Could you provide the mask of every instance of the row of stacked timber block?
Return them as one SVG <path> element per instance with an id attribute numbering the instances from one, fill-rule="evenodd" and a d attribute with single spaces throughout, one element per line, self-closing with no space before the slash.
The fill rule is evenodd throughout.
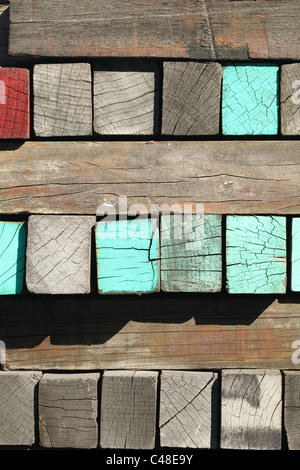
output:
<path id="1" fill-rule="evenodd" d="M 24 283 L 28 292 L 36 294 L 87 294 L 91 292 L 91 267 L 95 259 L 97 275 L 97 286 L 99 294 L 152 293 L 160 290 L 168 292 L 222 292 L 224 271 L 226 271 L 226 290 L 232 294 L 284 294 L 288 291 L 300 292 L 300 217 L 251 215 L 245 216 L 192 215 L 162 215 L 158 218 L 139 218 L 116 220 L 104 219 L 99 221 L 93 216 L 30 215 L 28 222 L 4 221 L 0 223 L 0 254 L 1 258 L 0 273 L 0 294 L 5 295 L 21 294 L 24 290 Z M 223 222 L 225 226 L 225 236 L 223 232 Z"/>
<path id="2" fill-rule="evenodd" d="M 30 135 L 30 105 L 33 109 L 33 136 L 41 138 L 62 137 L 136 135 L 200 136 L 205 135 L 300 135 L 300 83 L 298 79 L 300 72 L 300 63 L 278 65 L 274 64 L 247 64 L 236 63 L 224 65 L 215 62 L 183 61 L 164 61 L 160 63 L 155 61 L 103 59 L 92 63 L 61 63 L 35 64 L 32 72 L 28 69 L 12 67 L 0 68 L 0 108 L 1 114 L 0 137 L 4 139 L 28 139 Z M 31 80 L 34 94 L 30 98 Z"/>
<path id="3" fill-rule="evenodd" d="M 43 373 L 39 371 L 0 372 L 0 446 L 31 446 L 38 445 L 45 448 L 63 448 L 146 449 L 165 448 L 275 450 L 283 449 L 300 450 L 300 403 L 298 391 L 300 384 L 300 373 L 295 371 L 236 369 L 217 371 L 168 371 L 120 370 L 79 373 Z"/>

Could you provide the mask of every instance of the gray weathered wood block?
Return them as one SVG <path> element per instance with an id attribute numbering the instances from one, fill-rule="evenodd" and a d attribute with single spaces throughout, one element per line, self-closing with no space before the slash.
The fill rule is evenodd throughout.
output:
<path id="1" fill-rule="evenodd" d="M 170 62 L 164 62 L 163 71 L 163 93 L 162 116 L 162 134 L 171 135 L 214 135 L 219 133 L 219 129 L 221 106 L 221 94 L 222 66 L 218 63 L 205 63 L 189 61 L 182 62 L 172 61 Z"/>
<path id="2" fill-rule="evenodd" d="M 95 217 L 91 216 L 49 216 L 38 215 L 29 217 L 28 226 L 27 246 L 26 257 L 26 282 L 28 290 L 33 293 L 40 294 L 84 294 L 90 292 L 91 237 L 92 226 L 95 224 Z"/>
<path id="3" fill-rule="evenodd" d="M 36 386 L 42 375 L 41 372 L 22 371 L 18 372 L 5 371 L 0 373 L 0 445 L 5 446 L 12 446 L 33 445 L 35 442 L 35 429 L 36 425 L 35 420 L 36 410 Z"/>
<path id="4" fill-rule="evenodd" d="M 33 77 L 34 111 L 34 130 L 36 135 L 40 137 L 73 136 L 85 136 L 92 135 L 92 98 L 91 69 L 89 64 L 85 63 L 62 63 L 60 64 L 38 64 L 34 66 Z"/>
<path id="5" fill-rule="evenodd" d="M 280 98 L 281 120 L 281 133 L 284 135 L 300 135 L 300 62 L 296 63 L 281 65 L 281 87 Z"/>
<path id="6" fill-rule="evenodd" d="M 158 68 L 157 64 L 151 62 L 138 61 L 138 62 L 114 60 L 115 61 L 105 61 L 96 63 L 94 73 L 94 129 L 97 134 L 106 135 L 149 135 L 156 134 L 158 130 L 157 116 L 158 112 Z"/>
<path id="7" fill-rule="evenodd" d="M 150 371 L 108 371 L 104 372 L 102 383 L 101 401 L 100 446 L 104 448 L 152 449 L 155 445 L 156 417 L 156 408 L 158 373 Z"/>
<path id="8" fill-rule="evenodd" d="M 284 392 L 284 425 L 286 433 L 288 446 L 289 450 L 300 450 L 300 371 L 284 371 L 284 385 L 285 383 Z"/>
<path id="9" fill-rule="evenodd" d="M 282 379 L 280 370 L 239 369 L 233 370 L 222 370 L 221 415 L 221 448 L 226 449 L 271 450 L 277 450 L 281 449 L 282 416 Z"/>
<path id="10" fill-rule="evenodd" d="M 160 240 L 161 266 L 161 286 L 163 291 L 204 292 L 219 292 L 222 287 L 222 239 L 221 216 L 217 215 L 206 215 L 202 214 L 184 215 L 177 214 L 173 215 L 161 215 Z"/>
<path id="11" fill-rule="evenodd" d="M 55 374 L 47 373 L 41 379 L 39 387 L 39 422 L 40 446 L 48 448 L 74 448 L 89 449 L 98 447 L 98 382 L 101 374 L 94 373 Z"/>
<path id="12" fill-rule="evenodd" d="M 168 371 L 162 371 L 161 378 L 160 409 L 159 419 L 160 439 L 161 447 L 217 448 L 217 414 L 218 400 L 216 391 L 218 380 L 218 375 L 212 372 Z"/>

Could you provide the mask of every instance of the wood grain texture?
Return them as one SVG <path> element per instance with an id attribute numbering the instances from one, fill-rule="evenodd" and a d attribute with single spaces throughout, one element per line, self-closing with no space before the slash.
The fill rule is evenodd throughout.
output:
<path id="1" fill-rule="evenodd" d="M 291 265 L 291 287 L 292 291 L 299 292 L 300 290 L 300 218 L 292 218 L 292 242 Z"/>
<path id="2" fill-rule="evenodd" d="M 104 372 L 102 381 L 101 398 L 100 445 L 103 448 L 136 449 L 153 449 L 155 445 L 156 421 L 157 393 L 158 372 L 152 371 L 122 371 L 108 371 Z"/>
<path id="3" fill-rule="evenodd" d="M 158 130 L 158 122 L 157 117 L 159 102 L 158 96 L 159 88 L 159 84 L 158 80 L 159 70 L 158 65 L 150 61 L 126 61 L 114 60 L 108 61 L 96 62 L 94 70 L 94 93 L 93 97 L 94 109 L 94 130 L 96 134 L 105 135 L 150 135 L 157 134 Z"/>
<path id="4" fill-rule="evenodd" d="M 283 371 L 284 383 L 284 425 L 287 438 L 288 448 L 290 450 L 300 450 L 300 373 L 295 371 Z"/>
<path id="5" fill-rule="evenodd" d="M 160 443 L 161 447 L 190 448 L 216 448 L 217 442 L 217 414 L 218 400 L 216 391 L 218 378 L 217 374 L 210 372 L 168 371 L 162 371 L 160 379 L 160 404 L 159 421 Z"/>
<path id="6" fill-rule="evenodd" d="M 37 294 L 82 294 L 90 292 L 91 248 L 91 231 L 95 221 L 95 217 L 83 216 L 30 216 L 28 223 L 28 235 L 26 255 L 26 283 L 28 291 Z"/>
<path id="7" fill-rule="evenodd" d="M 0 373 L 0 446 L 32 446 L 35 442 L 35 436 L 36 416 L 37 412 L 36 405 L 37 385 L 42 375 L 42 372 L 21 371 L 15 372 L 6 371 Z"/>
<path id="8" fill-rule="evenodd" d="M 0 222 L 0 295 L 9 295 L 20 294 L 23 289 L 25 273 L 25 256 L 27 231 L 26 224 L 22 222 Z"/>
<path id="9" fill-rule="evenodd" d="M 150 2 L 127 0 L 122 3 L 122 9 L 118 1 L 92 1 L 84 0 L 74 6 L 72 0 L 64 0 L 57 3 L 55 8 L 49 10 L 47 0 L 14 0 L 11 5 L 11 24 L 9 48 L 10 54 L 15 55 L 70 57 L 124 56 L 238 60 L 261 59 L 300 59 L 300 35 L 298 25 L 298 6 L 296 1 L 292 0 L 281 2 L 274 0 L 263 0 L 259 2 L 230 2 L 226 0 L 218 0 L 211 2 L 203 0 L 192 0 L 188 2 L 181 0 L 161 2 L 154 0 Z"/>
<path id="10" fill-rule="evenodd" d="M 155 294 L 146 296 L 102 296 L 100 301 L 99 296 L 23 296 L 22 305 L 16 296 L 0 297 L 1 315 L 1 336 L 6 345 L 6 364 L 9 369 L 52 370 L 146 369 L 189 370 L 233 368 L 273 368 L 298 370 L 300 366 L 292 361 L 292 344 L 300 335 L 299 302 L 295 297 L 286 296 L 246 295 L 198 295 Z"/>
<path id="11" fill-rule="evenodd" d="M 224 214 L 300 214 L 299 200 L 300 194 L 299 181 L 300 167 L 298 142 L 290 141 L 214 141 L 184 142 L 26 142 L 21 146 L 12 143 L 0 152 L 0 213 L 63 214 L 95 214 L 99 205 L 105 202 L 112 205 L 119 212 L 119 196 L 127 196 L 128 207 L 136 203 L 145 205 L 148 212 L 153 204 L 191 204 L 194 210 L 197 203 L 205 204 L 205 213 Z"/>
<path id="12" fill-rule="evenodd" d="M 228 216 L 226 223 L 226 268 L 227 288 L 229 293 L 244 293 L 253 294 L 259 293 L 263 294 L 282 293 L 286 292 L 287 277 L 286 258 L 286 217 L 260 216 Z"/>
<path id="13" fill-rule="evenodd" d="M 222 130 L 224 135 L 276 135 L 278 132 L 278 120 L 279 104 L 278 73 L 279 67 L 274 65 L 265 63 L 266 64 L 247 65 L 241 64 L 225 66 L 223 74 L 222 115 Z"/>
<path id="14" fill-rule="evenodd" d="M 43 137 L 72 136 L 88 136 L 92 134 L 92 100 L 91 69 L 90 64 L 84 63 L 60 63 L 58 64 L 38 64 L 34 66 L 33 77 L 34 108 L 33 112 L 34 120 L 34 129 L 36 136 Z"/>
<path id="15" fill-rule="evenodd" d="M 222 370 L 221 415 L 221 448 L 226 449 L 261 450 L 281 450 L 282 415 L 282 381 L 281 372 L 276 370 Z"/>
<path id="16" fill-rule="evenodd" d="M 166 61 L 163 65 L 163 90 L 162 113 L 162 134 L 169 135 L 214 135 L 219 133 L 221 84 L 222 76 L 222 66 L 217 63 L 203 63 L 190 61 L 186 62 L 178 61 Z"/>
<path id="17" fill-rule="evenodd" d="M 96 246 L 97 268 L 98 292 L 102 294 L 113 294 L 152 293 L 159 290 L 160 271 L 159 256 L 159 233 L 157 221 L 148 219 L 136 220 L 103 221 L 96 224 Z"/>
<path id="18" fill-rule="evenodd" d="M 23 68 L 9 67 L 0 68 L 0 139 L 28 139 L 30 136 L 30 83 L 29 70 Z"/>
<path id="19" fill-rule="evenodd" d="M 292 64 L 285 64 L 281 66 L 280 102 L 281 120 L 281 133 L 284 135 L 300 135 L 300 63 L 294 63 Z"/>
<path id="20" fill-rule="evenodd" d="M 168 292 L 219 292 L 222 287 L 222 255 L 221 251 L 222 239 L 221 217 L 216 215 L 206 215 L 202 214 L 194 215 L 180 215 L 162 215 L 160 223 L 160 241 L 161 289 Z"/>
<path id="21" fill-rule="evenodd" d="M 97 421 L 98 413 L 98 382 L 100 377 L 99 373 L 52 374 L 46 372 L 41 379 L 39 385 L 38 403 L 39 419 L 39 442 L 41 447 L 50 448 L 65 448 L 92 449 L 98 447 L 98 425 Z"/>

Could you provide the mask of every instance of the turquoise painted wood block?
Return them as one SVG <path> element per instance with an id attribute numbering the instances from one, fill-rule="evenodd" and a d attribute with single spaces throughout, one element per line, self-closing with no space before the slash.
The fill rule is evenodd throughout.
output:
<path id="1" fill-rule="evenodd" d="M 137 220 L 101 221 L 96 224 L 96 242 L 97 266 L 98 292 L 104 294 L 151 293 L 159 290 L 160 281 L 159 264 L 159 234 L 157 221 L 145 219 Z"/>
<path id="2" fill-rule="evenodd" d="M 295 292 L 300 292 L 300 218 L 292 218 L 292 251 L 291 258 L 292 256 L 291 263 L 291 290 Z"/>
<path id="3" fill-rule="evenodd" d="M 239 64 L 235 65 L 224 66 L 223 77 L 222 110 L 222 126 L 223 134 L 232 135 L 273 135 L 278 133 L 279 96 L 278 75 L 279 70 L 278 66 L 272 64 L 266 65 L 260 64 L 252 65 Z"/>
<path id="4" fill-rule="evenodd" d="M 221 216 L 217 215 L 192 214 L 188 215 L 181 215 L 162 215 L 160 227 L 161 280 L 161 287 L 163 291 L 174 292 L 219 292 L 222 287 L 222 237 Z"/>
<path id="5" fill-rule="evenodd" d="M 23 288 L 24 279 L 25 261 L 26 237 L 26 225 L 22 222 L 8 222 L 0 222 L 0 295 L 9 295 L 20 294 Z"/>
<path id="6" fill-rule="evenodd" d="M 226 265 L 227 287 L 229 293 L 269 294 L 286 292 L 286 218 L 282 216 L 228 216 L 226 223 Z"/>

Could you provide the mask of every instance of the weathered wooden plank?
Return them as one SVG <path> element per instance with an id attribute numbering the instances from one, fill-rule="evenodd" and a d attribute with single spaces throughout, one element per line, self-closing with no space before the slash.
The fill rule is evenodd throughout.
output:
<path id="1" fill-rule="evenodd" d="M 40 446 L 47 448 L 68 448 L 89 449 L 96 448 L 98 444 L 98 425 L 97 421 L 98 413 L 98 382 L 100 377 L 99 373 L 52 374 L 51 374 L 52 373 L 45 373 L 39 383 L 38 403 L 39 417 L 39 440 Z"/>
<path id="2" fill-rule="evenodd" d="M 232 368 L 273 368 L 298 370 L 300 366 L 291 358 L 295 351 L 292 347 L 294 341 L 300 338 L 299 302 L 297 298 L 288 296 L 244 295 L 194 294 L 185 295 L 159 294 L 136 296 L 102 296 L 100 301 L 98 294 L 94 296 L 24 296 L 21 303 L 16 296 L 0 297 L 1 325 L 1 338 L 6 344 L 6 366 L 12 369 L 50 370 L 149 369 L 190 370 Z"/>
<path id="3" fill-rule="evenodd" d="M 5 67 L 0 69 L 0 139 L 26 139 L 30 137 L 30 83 L 29 70 L 23 68 Z"/>
<path id="4" fill-rule="evenodd" d="M 284 135 L 299 135 L 300 133 L 300 63 L 294 63 L 290 64 L 285 64 L 281 66 L 280 98 L 281 126 L 281 133 Z"/>
<path id="5" fill-rule="evenodd" d="M 226 449 L 269 450 L 281 450 L 282 421 L 281 417 L 282 411 L 282 381 L 281 372 L 276 370 L 230 370 L 226 371 L 222 371 L 221 420 L 221 448 Z"/>
<path id="6" fill-rule="evenodd" d="M 14 0 L 11 4 L 10 19 L 11 23 L 9 53 L 15 55 L 52 56 L 60 57 L 83 56 L 122 57 L 126 56 L 143 57 L 147 56 L 206 59 L 243 60 L 256 59 L 300 59 L 300 35 L 298 26 L 299 16 L 297 1 L 292 0 L 281 2 L 274 0 L 263 0 L 259 2 L 232 2 L 225 0 L 218 0 L 213 2 L 193 0 L 187 2 L 183 0 L 160 2 L 156 0 L 150 2 L 127 0 L 122 2 L 122 9 L 118 1 L 92 1 L 84 0 L 74 6 L 72 0 L 62 0 L 49 10 L 47 0 Z"/>
<path id="7" fill-rule="evenodd" d="M 26 282 L 27 288 L 30 292 L 38 294 L 78 294 L 89 293 L 91 289 L 90 280 L 91 274 L 91 235 L 92 227 L 95 223 L 95 217 L 90 216 L 30 216 L 28 222 L 28 235 L 26 255 Z"/>
<path id="8" fill-rule="evenodd" d="M 159 419 L 160 445 L 163 447 L 172 447 L 181 448 L 185 447 L 196 448 L 216 448 L 217 444 L 217 435 L 218 429 L 217 410 L 219 401 L 217 396 L 218 376 L 214 372 L 162 371 L 160 379 L 160 404 Z"/>
<path id="9" fill-rule="evenodd" d="M 10 9 L 9 2 L 3 1 L 0 7 L 0 60 L 1 66 L 11 66 L 16 65 L 17 61 L 9 55 L 8 51 L 9 35 L 9 11 Z"/>
<path id="10" fill-rule="evenodd" d="M 156 421 L 157 392 L 158 372 L 146 371 L 122 371 L 105 371 L 103 375 L 101 394 L 100 440 L 100 445 L 103 448 L 140 449 L 153 449 L 155 445 Z"/>
<path id="11" fill-rule="evenodd" d="M 163 65 L 163 89 L 162 112 L 162 134 L 169 135 L 214 135 L 219 133 L 220 113 L 220 103 L 222 72 L 222 66 L 217 63 L 205 63 L 190 61 L 166 61 Z"/>
<path id="12" fill-rule="evenodd" d="M 149 293 L 155 292 L 159 290 L 160 271 L 159 258 L 159 232 L 157 220 L 143 219 L 135 219 L 133 220 L 104 221 L 96 223 L 96 245 L 97 267 L 98 292 L 102 294 Z"/>
<path id="13" fill-rule="evenodd" d="M 295 371 L 284 371 L 284 425 L 286 433 L 287 438 L 287 442 L 289 450 L 300 450 L 300 373 Z"/>
<path id="14" fill-rule="evenodd" d="M 0 222 L 0 295 L 7 295 L 20 294 L 23 290 L 25 270 L 25 260 L 26 240 L 27 232 L 25 223 L 21 222 L 12 222 L 6 221 L 4 222 Z"/>
<path id="15" fill-rule="evenodd" d="M 222 287 L 222 236 L 221 217 L 216 215 L 206 215 L 202 214 L 184 215 L 176 214 L 174 215 L 162 215 L 160 222 L 160 243 L 161 287 L 163 291 L 180 292 L 219 292 Z"/>
<path id="16" fill-rule="evenodd" d="M 0 213 L 6 213 L 95 214 L 99 205 L 104 203 L 121 213 L 119 196 L 127 196 L 128 206 L 135 204 L 145 205 L 148 212 L 154 204 L 189 204 L 204 203 L 205 213 L 224 214 L 300 214 L 299 198 L 300 194 L 299 182 L 300 166 L 298 141 L 218 141 L 184 142 L 26 142 L 21 147 L 11 142 L 0 153 Z"/>
<path id="17" fill-rule="evenodd" d="M 286 293 L 287 276 L 286 259 L 287 255 L 286 250 L 286 217 L 262 216 L 228 216 L 226 223 L 226 266 L 227 288 L 229 293 L 246 293 L 250 294 L 257 293 L 265 294 L 280 293 Z"/>
<path id="18" fill-rule="evenodd" d="M 222 128 L 223 134 L 232 135 L 276 135 L 278 132 L 278 114 L 279 108 L 278 104 L 279 100 L 278 92 L 278 73 L 279 67 L 271 64 L 259 64 L 251 65 L 237 64 L 224 67 L 223 76 L 222 115 Z"/>
<path id="19" fill-rule="evenodd" d="M 38 64 L 34 66 L 33 77 L 34 108 L 33 110 L 35 134 L 40 137 L 75 136 L 88 136 L 92 134 L 92 100 L 91 69 L 90 64 L 84 63 L 59 63 L 57 64 Z"/>
<path id="20" fill-rule="evenodd" d="M 37 384 L 43 374 L 40 372 L 21 371 L 17 372 L 3 371 L 0 374 L 0 445 L 5 446 L 32 446 L 35 442 L 35 432 L 37 409 L 36 403 L 37 391 Z"/>
<path id="21" fill-rule="evenodd" d="M 299 292 L 300 290 L 300 218 L 292 218 L 292 242 L 291 265 L 291 287 L 292 291 Z"/>
<path id="22" fill-rule="evenodd" d="M 157 134 L 158 130 L 159 98 L 159 68 L 156 63 L 147 61 L 138 61 L 106 60 L 108 61 L 96 62 L 94 69 L 94 94 L 93 98 L 94 108 L 94 130 L 96 134 L 105 135 L 150 135 Z"/>

